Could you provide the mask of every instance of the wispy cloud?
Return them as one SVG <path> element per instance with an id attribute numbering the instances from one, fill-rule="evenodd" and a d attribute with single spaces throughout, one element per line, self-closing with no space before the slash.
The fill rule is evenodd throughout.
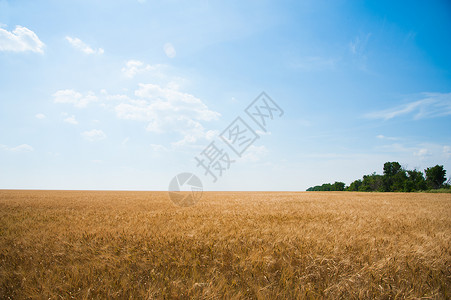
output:
<path id="1" fill-rule="evenodd" d="M 206 139 L 215 133 L 205 130 L 200 121 L 208 121 L 217 120 L 221 114 L 209 109 L 205 103 L 191 94 L 182 92 L 168 87 L 163 87 L 153 84 L 139 84 L 139 88 L 135 91 L 135 95 L 138 99 L 120 103 L 114 107 L 118 118 L 137 121 L 147 122 L 147 130 L 155 133 L 177 132 L 183 135 L 183 139 L 173 145 L 183 145 L 197 141 L 200 137 Z"/>
<path id="2" fill-rule="evenodd" d="M 1 149 L 12 152 L 30 152 L 34 151 L 34 148 L 31 146 L 27 144 L 22 144 L 14 147 L 10 147 L 5 145 L 1 145 L 0 143 L 0 149 Z"/>
<path id="3" fill-rule="evenodd" d="M 126 62 L 126 66 L 121 69 L 121 70 L 127 77 L 132 78 L 138 73 L 144 72 L 147 71 L 154 70 L 155 68 L 148 64 L 144 64 L 144 63 L 138 60 L 130 60 Z"/>
<path id="4" fill-rule="evenodd" d="M 393 140 L 391 141 L 399 140 L 398 138 L 394 137 L 385 136 L 380 134 L 380 135 L 375 136 L 379 139 L 384 140 Z"/>
<path id="5" fill-rule="evenodd" d="M 101 130 L 97 129 L 91 129 L 93 130 L 83 132 L 81 135 L 86 139 L 89 141 L 96 141 L 101 140 L 106 138 L 106 134 Z"/>
<path id="6" fill-rule="evenodd" d="M 366 47 L 370 37 L 371 37 L 371 33 L 367 33 L 369 34 L 357 36 L 354 40 L 349 43 L 349 49 L 352 54 L 360 56 L 364 54 Z"/>
<path id="7" fill-rule="evenodd" d="M 47 117 L 45 115 L 41 113 L 38 113 L 34 116 L 38 119 L 44 119 Z"/>
<path id="8" fill-rule="evenodd" d="M 174 76 L 168 70 L 166 65 L 149 65 L 137 60 L 129 60 L 121 70 L 127 77 L 132 77 L 140 72 L 151 71 L 150 76 L 160 79 L 153 82 L 165 82 L 165 84 L 149 83 L 139 83 L 137 90 L 114 94 L 109 94 L 104 88 L 97 94 L 90 92 L 84 94 L 71 89 L 59 90 L 53 94 L 54 102 L 71 104 L 76 107 L 81 108 L 87 107 L 92 102 L 96 102 L 100 105 L 95 107 L 115 112 L 117 119 L 128 120 L 144 123 L 146 131 L 162 134 L 175 134 L 181 136 L 169 144 L 174 147 L 190 146 L 201 140 L 210 140 L 219 133 L 215 130 L 207 130 L 202 123 L 219 119 L 220 114 L 207 106 L 202 100 L 191 94 L 180 90 L 180 85 L 185 83 L 186 79 Z M 103 136 L 99 131 L 89 131 L 82 134 L 86 139 L 93 140 Z M 64 115 L 64 121 L 73 124 L 78 123 L 74 116 Z"/>
<path id="9" fill-rule="evenodd" d="M 256 162 L 260 160 L 269 153 L 268 149 L 263 145 L 259 146 L 251 145 L 246 151 L 241 158 L 241 161 L 248 162 Z"/>
<path id="10" fill-rule="evenodd" d="M 150 144 L 150 148 L 151 148 L 153 152 L 161 152 L 169 150 L 164 146 L 159 144 Z"/>
<path id="11" fill-rule="evenodd" d="M 91 47 L 78 38 L 70 37 L 71 36 L 66 36 L 66 40 L 75 48 L 85 53 L 86 54 L 100 54 L 100 55 L 104 53 L 104 49 L 100 48 L 96 49 L 91 48 Z"/>
<path id="12" fill-rule="evenodd" d="M 439 161 L 446 162 L 451 156 L 451 147 L 448 145 L 433 143 L 424 142 L 416 143 L 401 143 L 398 142 L 394 143 L 388 144 L 376 147 L 377 151 L 381 153 L 389 153 L 391 157 L 401 157 L 406 160 L 427 162 L 431 164 L 435 164 Z"/>
<path id="13" fill-rule="evenodd" d="M 45 45 L 38 37 L 34 32 L 29 29 L 25 27 L 20 26 L 16 26 L 16 28 L 11 32 L 4 29 L 0 27 L 0 51 L 4 51 L 21 52 L 30 51 L 40 53 L 44 53 L 44 49 Z"/>
<path id="14" fill-rule="evenodd" d="M 423 158 L 427 156 L 432 156 L 432 153 L 428 150 L 430 149 L 425 148 L 421 148 L 414 152 L 414 155 L 419 157 Z"/>
<path id="15" fill-rule="evenodd" d="M 353 40 L 349 43 L 349 50 L 352 56 L 353 63 L 361 70 L 364 71 L 368 71 L 367 68 L 367 46 L 371 36 L 371 32 L 366 34 L 362 34 L 358 36 Z"/>
<path id="16" fill-rule="evenodd" d="M 79 124 L 78 123 L 78 122 L 75 117 L 76 116 L 71 115 L 73 116 L 70 116 L 64 119 L 64 122 L 75 125 Z"/>
<path id="17" fill-rule="evenodd" d="M 414 120 L 439 117 L 451 115 L 451 93 L 423 93 L 423 98 L 419 100 L 407 103 L 391 108 L 365 114 L 364 117 L 370 119 L 379 119 L 388 120 L 402 116 L 411 115 Z"/>
<path id="18" fill-rule="evenodd" d="M 86 107 L 89 103 L 93 102 L 98 101 L 97 95 L 96 97 L 93 92 L 89 92 L 85 95 L 82 94 L 71 89 L 66 89 L 64 90 L 60 90 L 54 93 L 53 95 L 54 99 L 54 103 L 64 103 L 73 104 L 75 107 L 82 108 Z"/>

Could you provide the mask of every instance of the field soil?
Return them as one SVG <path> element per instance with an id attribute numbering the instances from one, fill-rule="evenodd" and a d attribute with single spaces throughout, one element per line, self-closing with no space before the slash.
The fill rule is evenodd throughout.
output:
<path id="1" fill-rule="evenodd" d="M 65 191 L 34 191 L 0 190 L 0 299 L 62 299 L 119 298 L 168 299 L 236 299 L 371 298 L 381 299 L 398 298 L 420 298 L 449 299 L 451 295 L 451 194 L 408 193 L 300 192 L 205 192 L 197 205 L 185 208 L 174 205 L 165 192 Z"/>

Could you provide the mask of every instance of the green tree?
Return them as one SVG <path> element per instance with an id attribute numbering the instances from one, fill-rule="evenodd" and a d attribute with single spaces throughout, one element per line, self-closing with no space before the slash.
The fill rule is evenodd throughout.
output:
<path id="1" fill-rule="evenodd" d="M 407 192 L 412 192 L 416 191 L 425 190 L 427 189 L 427 185 L 424 177 L 422 172 L 415 170 L 412 171 L 408 170 L 407 173 L 407 178 L 404 183 L 404 191 Z"/>
<path id="2" fill-rule="evenodd" d="M 404 190 L 404 185 L 407 178 L 406 172 L 401 166 L 398 162 L 385 162 L 383 170 L 384 170 L 383 183 L 383 190 L 387 192 L 399 192 Z"/>
<path id="3" fill-rule="evenodd" d="M 357 180 L 356 180 L 350 184 L 350 185 L 347 189 L 347 191 L 359 191 L 361 184 L 362 186 L 362 181 L 363 180 L 359 179 Z"/>
<path id="4" fill-rule="evenodd" d="M 392 184 L 390 190 L 391 191 L 396 192 L 400 192 L 404 191 L 404 185 L 408 178 L 404 169 L 403 169 L 400 171 L 392 177 Z"/>
<path id="5" fill-rule="evenodd" d="M 336 182 L 333 184 L 327 183 L 320 185 L 308 188 L 307 191 L 344 191 L 345 183 L 341 182 Z"/>
<path id="6" fill-rule="evenodd" d="M 384 165 L 383 169 L 384 175 L 385 176 L 391 177 L 395 175 L 402 170 L 402 169 L 401 165 L 397 162 L 386 162 Z"/>
<path id="7" fill-rule="evenodd" d="M 343 182 L 335 182 L 332 187 L 334 191 L 344 191 L 345 187 L 345 183 Z"/>
<path id="8" fill-rule="evenodd" d="M 443 166 L 444 165 L 436 165 L 436 166 L 425 169 L 426 177 L 426 182 L 429 188 L 436 189 L 438 189 L 442 187 L 444 182 L 446 181 L 446 171 Z"/>
<path id="9" fill-rule="evenodd" d="M 359 189 L 359 191 L 365 191 L 369 192 L 374 191 L 384 191 L 383 179 L 383 175 L 379 175 L 374 172 L 370 175 L 364 175 L 363 178 L 362 184 Z"/>
<path id="10" fill-rule="evenodd" d="M 331 191 L 332 189 L 332 185 L 330 183 L 326 183 L 321 186 L 321 191 Z"/>
<path id="11" fill-rule="evenodd" d="M 382 192 L 411 192 L 432 189 L 447 188 L 451 189 L 451 178 L 445 183 L 446 179 L 446 170 L 444 170 L 443 165 L 438 165 L 425 169 L 426 179 L 421 171 L 413 170 L 406 170 L 397 162 L 385 162 L 383 169 L 383 175 L 379 175 L 374 172 L 369 175 L 364 175 L 363 179 L 359 179 L 352 182 L 349 187 L 345 187 L 345 183 L 341 182 L 327 183 L 309 188 L 307 191 L 360 191 L 371 192 L 375 191 Z"/>

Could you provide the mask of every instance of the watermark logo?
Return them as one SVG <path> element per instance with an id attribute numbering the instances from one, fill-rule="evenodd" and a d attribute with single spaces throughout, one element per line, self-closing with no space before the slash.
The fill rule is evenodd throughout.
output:
<path id="1" fill-rule="evenodd" d="M 276 116 L 280 117 L 285 113 L 264 91 L 245 109 L 246 114 L 265 132 L 267 132 L 267 123 L 268 119 L 273 120 Z"/>
<path id="2" fill-rule="evenodd" d="M 253 126 L 249 125 L 241 116 L 237 116 L 219 135 L 220 139 L 213 141 L 208 145 L 194 158 L 197 163 L 196 167 L 202 169 L 204 176 L 211 179 L 215 184 L 222 175 L 230 169 L 231 165 L 237 161 L 233 158 L 242 157 L 246 150 L 257 141 L 260 137 L 257 131 L 254 127 L 267 132 L 269 122 L 282 116 L 285 112 L 263 91 L 257 98 L 248 105 L 244 111 L 248 118 L 254 122 Z M 195 205 L 202 195 L 202 182 L 198 177 L 191 173 L 181 173 L 172 179 L 169 188 L 169 195 L 171 199 L 176 205 L 185 206 Z M 186 183 L 194 194 L 184 193 L 180 191 L 180 185 L 185 185 Z M 225 143 L 226 147 L 220 145 Z M 231 150 L 230 154 L 227 150 Z"/>
<path id="3" fill-rule="evenodd" d="M 186 207 L 191 206 L 196 204 L 201 197 L 203 190 L 203 186 L 201 180 L 195 175 L 191 173 L 181 173 L 174 177 L 170 182 L 168 190 L 169 192 L 169 196 L 173 203 L 179 206 Z"/>
<path id="4" fill-rule="evenodd" d="M 231 160 L 229 154 L 223 149 L 215 145 L 213 140 L 195 159 L 197 162 L 197 167 L 202 167 L 205 171 L 204 175 L 210 175 L 215 183 L 219 177 L 217 176 L 221 177 L 224 171 L 230 168 L 231 163 L 235 162 L 235 160 Z"/>
<path id="5" fill-rule="evenodd" d="M 220 134 L 220 138 L 240 157 L 260 136 L 240 117 L 238 117 Z"/>

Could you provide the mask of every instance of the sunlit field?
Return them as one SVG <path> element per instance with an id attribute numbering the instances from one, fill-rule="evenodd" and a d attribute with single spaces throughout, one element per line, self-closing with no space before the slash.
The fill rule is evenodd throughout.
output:
<path id="1" fill-rule="evenodd" d="M 445 299 L 451 296 L 451 194 L 318 192 L 206 192 L 196 206 L 186 208 L 176 207 L 165 192 L 15 191 L 2 190 L 0 194 L 0 299 L 47 298 L 145 298 L 149 299 L 176 298 L 212 299 L 217 298 L 278 299 L 315 298 L 410 298 L 423 297 Z"/>

